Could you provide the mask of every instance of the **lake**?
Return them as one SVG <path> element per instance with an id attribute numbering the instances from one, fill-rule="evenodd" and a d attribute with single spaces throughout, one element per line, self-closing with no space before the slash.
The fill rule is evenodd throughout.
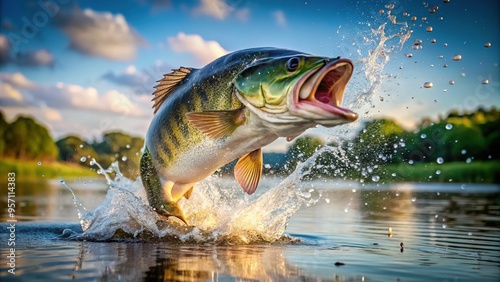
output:
<path id="1" fill-rule="evenodd" d="M 102 176 L 91 179 L 79 179 L 63 183 L 59 180 L 24 182 L 18 179 L 16 185 L 15 274 L 9 273 L 7 241 L 10 235 L 7 210 L 1 209 L 2 226 L 0 255 L 2 259 L 0 276 L 2 281 L 64 280 L 87 281 L 342 281 L 499 281 L 500 270 L 500 185 L 413 183 L 383 184 L 367 184 L 330 180 L 303 181 L 293 175 L 285 179 L 265 178 L 257 194 L 251 197 L 244 195 L 233 179 L 213 177 L 198 184 L 190 201 L 182 200 L 181 205 L 193 227 L 186 227 L 173 220 L 158 222 L 154 215 L 140 199 L 143 195 L 138 183 L 127 179 L 111 179 L 109 189 Z M 6 202 L 6 195 L 2 200 L 2 207 Z M 80 221 L 86 229 L 83 233 Z"/>

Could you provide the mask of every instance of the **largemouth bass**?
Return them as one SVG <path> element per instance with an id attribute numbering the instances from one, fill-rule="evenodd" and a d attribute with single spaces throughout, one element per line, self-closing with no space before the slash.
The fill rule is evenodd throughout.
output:
<path id="1" fill-rule="evenodd" d="M 155 87 L 153 107 L 155 114 L 147 133 L 143 155 L 141 159 L 141 177 L 150 204 L 157 213 L 166 217 L 175 216 L 187 224 L 185 216 L 177 203 L 183 196 L 189 199 L 195 184 L 213 173 L 222 166 L 238 158 L 234 171 L 235 178 L 246 193 L 251 194 L 257 189 L 262 173 L 262 148 L 280 137 L 285 137 L 290 141 L 309 128 L 319 125 L 331 127 L 357 120 L 357 114 L 341 106 L 344 90 L 353 72 L 353 64 L 349 59 L 320 57 L 296 51 L 272 48 L 254 48 L 234 52 L 217 59 L 200 69 L 181 67 L 164 76 Z"/>

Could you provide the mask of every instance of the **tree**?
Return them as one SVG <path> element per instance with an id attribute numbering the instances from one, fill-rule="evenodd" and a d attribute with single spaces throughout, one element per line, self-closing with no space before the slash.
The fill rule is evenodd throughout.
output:
<path id="1" fill-rule="evenodd" d="M 92 146 L 98 155 L 97 161 L 104 166 L 108 166 L 115 161 L 119 161 L 119 168 L 124 175 L 131 177 L 139 175 L 139 163 L 141 156 L 141 152 L 144 142 L 143 138 L 133 137 L 121 132 L 108 132 L 103 135 L 103 140 L 100 142 L 94 142 Z"/>
<path id="2" fill-rule="evenodd" d="M 95 158 L 97 155 L 94 149 L 88 143 L 84 141 L 80 138 L 76 136 L 68 136 L 61 139 L 56 142 L 56 144 L 59 150 L 59 160 L 80 164 L 85 163 L 81 161 L 83 156 L 87 160 L 89 156 Z"/>
<path id="3" fill-rule="evenodd" d="M 0 156 L 3 156 L 6 147 L 5 134 L 7 130 L 8 124 L 4 117 L 3 113 L 0 110 Z"/>
<path id="4" fill-rule="evenodd" d="M 394 121 L 389 119 L 375 119 L 365 123 L 364 127 L 353 140 L 353 146 L 352 151 L 362 164 L 373 165 L 391 161 L 397 159 L 395 155 L 400 148 L 401 139 L 407 136 L 406 131 L 398 124 Z"/>
<path id="5" fill-rule="evenodd" d="M 35 122 L 32 118 L 28 117 L 20 116 L 12 123 L 8 125 L 7 130 L 5 134 L 6 148 L 5 156 L 24 160 L 43 160 L 50 161 L 55 160 L 58 154 L 58 149 L 48 131 L 45 127 Z"/>
<path id="6" fill-rule="evenodd" d="M 313 155 L 316 150 L 324 145 L 324 143 L 321 138 L 317 137 L 309 136 L 302 136 L 297 139 L 290 147 L 287 152 L 287 162 L 294 165 L 289 169 L 293 169 L 298 161 L 302 162 L 306 160 Z"/>

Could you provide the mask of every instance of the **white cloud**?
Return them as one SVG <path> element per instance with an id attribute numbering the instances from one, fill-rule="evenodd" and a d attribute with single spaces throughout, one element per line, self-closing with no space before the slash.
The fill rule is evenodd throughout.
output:
<path id="1" fill-rule="evenodd" d="M 40 50 L 24 52 L 18 52 L 16 56 L 16 63 L 21 66 L 53 66 L 54 64 L 54 58 L 52 54 L 48 51 L 45 49 L 40 49 Z"/>
<path id="2" fill-rule="evenodd" d="M 17 52 L 14 57 L 11 53 L 11 46 L 8 38 L 2 34 L 0 34 L 0 66 L 6 64 L 12 63 L 23 67 L 44 66 L 48 66 L 50 67 L 54 65 L 54 57 L 48 50 L 44 49 L 35 50 L 24 52 Z"/>
<path id="3" fill-rule="evenodd" d="M 85 10 L 77 10 L 67 13 L 61 11 L 54 19 L 54 25 L 59 28 L 69 36 L 70 42 L 70 47 L 82 53 L 89 55 L 102 57 L 113 60 L 129 60 L 134 58 L 137 51 L 137 47 L 145 44 L 145 42 L 128 24 L 123 15 L 119 14 L 114 15 L 107 12 L 101 13 L 95 12 L 89 8 Z"/>
<path id="4" fill-rule="evenodd" d="M 2 34 L 0 34 L 0 65 L 7 63 L 10 59 L 10 44 L 7 38 L 7 37 Z"/>
<path id="5" fill-rule="evenodd" d="M 22 73 L 17 72 L 15 73 L 0 73 L 0 82 L 6 83 L 19 88 L 26 89 L 34 89 L 36 86 L 36 84 L 25 77 Z"/>
<path id="6" fill-rule="evenodd" d="M 170 72 L 171 68 L 161 62 L 158 62 L 153 65 L 144 69 L 139 70 L 133 65 L 128 66 L 124 70 L 119 73 L 112 72 L 108 72 L 101 77 L 118 85 L 123 85 L 129 87 L 131 87 L 135 94 L 142 95 L 147 94 L 149 99 L 149 95 L 154 91 L 153 86 L 156 85 L 156 81 L 163 77 L 164 74 Z"/>
<path id="7" fill-rule="evenodd" d="M 192 54 L 196 58 L 199 63 L 204 65 L 212 61 L 217 58 L 222 56 L 228 53 L 217 41 L 205 41 L 201 36 L 196 34 L 188 35 L 180 31 L 175 37 L 169 37 L 167 40 L 169 45 L 173 51 L 178 52 L 187 52 Z"/>
<path id="8" fill-rule="evenodd" d="M 279 26 L 286 26 L 286 18 L 284 12 L 280 10 L 278 10 L 273 13 L 273 16 L 276 22 Z"/>
<path id="9" fill-rule="evenodd" d="M 32 107 L 37 106 L 52 109 L 73 109 L 94 111 L 135 116 L 144 116 L 146 113 L 141 105 L 136 105 L 137 100 L 131 101 L 126 95 L 115 90 L 111 90 L 103 93 L 92 87 L 83 87 L 78 85 L 59 83 L 51 86 L 37 85 L 26 78 L 20 73 L 0 73 L 0 84 L 2 92 L 0 99 L 2 106 L 19 106 Z M 51 117 L 57 117 L 52 112 Z"/>
<path id="10" fill-rule="evenodd" d="M 201 3 L 194 11 L 195 14 L 201 14 L 213 17 L 214 18 L 221 20 L 225 19 L 234 9 L 234 8 L 230 6 L 223 0 L 201 0 Z"/>
<path id="11" fill-rule="evenodd" d="M 250 11 L 248 8 L 238 9 L 233 5 L 229 5 L 226 0 L 200 0 L 200 5 L 193 9 L 193 15 L 203 15 L 211 17 L 219 20 L 223 20 L 227 18 L 232 15 L 237 19 L 241 21 L 247 21 L 249 16 Z"/>
<path id="12" fill-rule="evenodd" d="M 14 106 L 23 104 L 24 100 L 24 98 L 20 92 L 20 91 L 15 88 L 11 85 L 7 83 L 0 83 L 0 105 L 2 105 L 2 107 L 10 106 Z"/>

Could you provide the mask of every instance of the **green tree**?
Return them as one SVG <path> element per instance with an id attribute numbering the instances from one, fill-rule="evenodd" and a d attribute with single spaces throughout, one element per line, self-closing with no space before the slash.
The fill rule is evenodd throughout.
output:
<path id="1" fill-rule="evenodd" d="M 293 169 L 298 161 L 302 162 L 306 160 L 313 155 L 316 150 L 324 145 L 324 143 L 321 138 L 317 137 L 309 136 L 301 136 L 291 145 L 287 152 L 287 162 L 292 166 L 288 169 Z"/>
<path id="2" fill-rule="evenodd" d="M 7 130 L 8 126 L 8 124 L 4 117 L 3 113 L 0 110 L 0 156 L 3 156 L 6 148 L 6 145 L 5 134 Z"/>
<path id="3" fill-rule="evenodd" d="M 56 144 L 59 150 L 59 160 L 80 164 L 85 163 L 81 161 L 83 156 L 86 160 L 90 157 L 95 158 L 97 155 L 94 149 L 88 143 L 84 141 L 80 138 L 76 136 L 68 136 L 61 139 L 56 142 Z M 87 164 L 89 162 L 84 162 Z"/>
<path id="4" fill-rule="evenodd" d="M 389 119 L 375 119 L 365 123 L 364 127 L 353 140 L 352 151 L 361 164 L 372 165 L 399 160 L 399 152 L 401 145 L 401 139 L 404 139 L 407 135 L 406 131 L 398 124 L 394 121 Z"/>
<path id="5" fill-rule="evenodd" d="M 12 123 L 8 125 L 5 135 L 6 147 L 9 149 L 5 152 L 5 156 L 25 160 L 41 160 L 52 161 L 56 159 L 58 154 L 58 150 L 54 142 L 47 129 L 43 126 L 35 122 L 32 118 L 28 117 L 20 116 Z"/>
<path id="6" fill-rule="evenodd" d="M 141 156 L 141 152 L 144 142 L 142 138 L 131 136 L 121 132 L 108 132 L 103 135 L 103 140 L 100 142 L 94 142 L 92 146 L 98 155 L 97 161 L 104 166 L 109 166 L 112 162 L 117 161 L 119 162 L 119 168 L 123 174 L 129 177 L 139 176 L 139 163 Z"/>

